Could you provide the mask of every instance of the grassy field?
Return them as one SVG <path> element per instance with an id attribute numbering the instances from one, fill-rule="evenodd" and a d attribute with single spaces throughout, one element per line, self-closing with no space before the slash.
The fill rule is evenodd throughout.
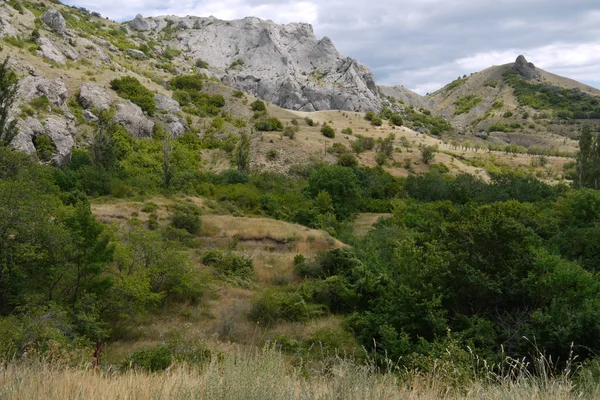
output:
<path id="1" fill-rule="evenodd" d="M 66 399 L 134 399 L 138 400 L 197 399 L 405 399 L 590 399 L 600 396 L 600 387 L 597 383 L 576 387 L 566 375 L 549 378 L 534 378 L 517 362 L 502 374 L 491 374 L 475 379 L 457 377 L 452 365 L 440 364 L 438 369 L 429 373 L 408 372 L 396 373 L 378 373 L 369 365 L 357 366 L 341 359 L 331 362 L 326 370 L 299 374 L 299 367 L 292 367 L 281 353 L 271 347 L 260 349 L 247 350 L 235 349 L 221 357 L 215 357 L 201 369 L 184 366 L 174 367 L 162 373 L 153 374 L 132 370 L 123 373 L 89 368 L 74 368 L 62 364 L 39 361 L 11 363 L 0 366 L 0 400 L 37 399 L 53 400 Z"/>

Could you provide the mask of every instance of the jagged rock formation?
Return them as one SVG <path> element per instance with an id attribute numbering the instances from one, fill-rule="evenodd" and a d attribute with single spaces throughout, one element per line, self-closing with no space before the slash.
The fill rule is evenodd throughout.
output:
<path id="1" fill-rule="evenodd" d="M 540 75 L 536 68 L 534 64 L 527 61 L 523 55 L 519 55 L 515 62 L 514 67 L 519 74 L 528 80 L 532 80 L 539 79 Z"/>
<path id="2" fill-rule="evenodd" d="M 311 25 L 302 23 L 281 25 L 251 17 L 233 21 L 223 21 L 213 18 L 183 17 L 167 16 L 146 19 L 151 28 L 149 37 L 158 37 L 167 29 L 176 29 L 176 39 L 171 42 L 173 46 L 188 53 L 195 59 L 200 59 L 208 63 L 211 71 L 227 84 L 285 108 L 304 111 L 336 109 L 362 111 L 379 109 L 381 105 L 377 86 L 371 72 L 355 60 L 340 55 L 329 38 L 316 39 Z M 132 29 L 139 30 L 142 25 L 137 17 L 129 24 Z"/>

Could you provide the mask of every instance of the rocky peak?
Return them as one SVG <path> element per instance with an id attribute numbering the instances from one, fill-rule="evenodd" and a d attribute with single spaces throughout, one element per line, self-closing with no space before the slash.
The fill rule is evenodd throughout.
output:
<path id="1" fill-rule="evenodd" d="M 184 51 L 194 59 L 200 59 L 208 63 L 210 71 L 226 84 L 288 109 L 307 111 L 338 109 L 361 111 L 381 109 L 381 101 L 371 72 L 354 60 L 340 55 L 330 39 L 326 37 L 319 40 L 315 37 L 312 26 L 305 23 L 278 24 L 253 17 L 230 21 L 225 21 L 214 18 L 162 16 L 144 19 L 152 29 L 146 34 L 151 38 L 159 38 L 167 27 L 175 28 L 176 40 L 171 40 L 170 45 Z M 130 26 L 135 29 L 132 22 Z"/>
<path id="2" fill-rule="evenodd" d="M 539 78 L 539 73 L 536 69 L 535 65 L 532 63 L 527 61 L 523 55 L 519 55 L 515 62 L 515 70 L 526 79 L 533 80 Z"/>

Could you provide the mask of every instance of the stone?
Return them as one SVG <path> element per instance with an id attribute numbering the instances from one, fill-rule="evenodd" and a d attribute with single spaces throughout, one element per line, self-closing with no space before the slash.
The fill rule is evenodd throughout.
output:
<path id="1" fill-rule="evenodd" d="M 43 14 L 41 18 L 44 23 L 55 31 L 59 33 L 63 33 L 66 29 L 66 23 L 62 15 L 54 8 L 50 8 Z"/>
<path id="2" fill-rule="evenodd" d="M 36 76 L 28 76 L 20 79 L 17 95 L 20 100 L 27 103 L 36 98 L 45 95 L 52 104 L 58 107 L 62 107 L 64 104 L 68 96 L 67 88 L 62 80 L 58 79 L 51 80 Z"/>
<path id="3" fill-rule="evenodd" d="M 145 116 L 140 107 L 128 100 L 124 102 L 117 104 L 115 108 L 116 110 L 114 120 L 123 126 L 128 133 L 137 138 L 147 137 L 151 137 L 154 129 L 154 122 Z"/>
<path id="4" fill-rule="evenodd" d="M 108 110 L 112 104 L 112 100 L 110 94 L 103 88 L 96 84 L 92 83 L 84 83 L 80 88 L 79 102 L 84 109 L 89 109 Z"/>
<path id="5" fill-rule="evenodd" d="M 60 65 L 66 65 L 66 58 L 54 45 L 48 38 L 44 37 L 39 37 L 37 42 L 40 47 L 40 51 L 41 55 L 51 61 L 56 63 Z"/>
<path id="6" fill-rule="evenodd" d="M 412 91 L 401 86 L 395 86 L 391 87 L 383 86 L 378 86 L 379 94 L 386 97 L 391 97 L 402 101 L 405 105 L 410 106 L 417 108 L 421 108 L 425 109 L 432 110 L 434 106 L 434 102 L 430 99 L 428 99 Z"/>
<path id="7" fill-rule="evenodd" d="M 86 109 L 86 110 L 83 111 L 83 116 L 86 122 L 96 122 L 98 121 L 98 117 L 91 112 L 91 111 Z"/>
<path id="8" fill-rule="evenodd" d="M 137 31 L 147 31 L 151 29 L 150 23 L 144 19 L 142 15 L 138 14 L 137 14 L 135 18 L 130 22 L 129 26 L 133 29 Z"/>
<path id="9" fill-rule="evenodd" d="M 155 94 L 154 99 L 156 104 L 157 110 L 161 111 L 165 111 L 169 113 L 177 113 L 181 111 L 179 104 L 177 101 L 169 97 L 159 94 Z"/>
<path id="10" fill-rule="evenodd" d="M 515 62 L 515 70 L 523 77 L 528 80 L 532 80 L 539 79 L 540 75 L 536 68 L 534 64 L 527 61 L 523 55 L 519 55 Z"/>
<path id="11" fill-rule="evenodd" d="M 56 152 L 52 159 L 55 164 L 62 165 L 70 159 L 75 142 L 72 131 L 65 120 L 51 117 L 44 120 L 44 124 L 35 118 L 29 117 L 28 118 L 17 122 L 18 134 L 12 142 L 11 146 L 28 154 L 36 154 L 36 149 L 34 143 L 34 138 L 43 134 L 46 134 L 52 140 L 56 147 Z"/>
<path id="12" fill-rule="evenodd" d="M 195 60 L 202 59 L 210 65 L 210 74 L 228 85 L 285 108 L 306 111 L 337 109 L 356 111 L 379 110 L 382 104 L 373 74 L 355 60 L 341 56 L 329 38 L 317 39 L 310 24 L 294 23 L 282 25 L 252 17 L 231 21 L 221 21 L 213 17 L 206 18 L 169 16 L 147 18 L 154 34 L 159 34 L 169 21 L 173 26 L 178 27 L 177 40 L 171 45 L 190 54 Z M 241 65 L 235 62 L 241 60 Z"/>
<path id="13" fill-rule="evenodd" d="M 47 118 L 45 121 L 45 132 L 53 141 L 56 147 L 56 153 L 53 158 L 52 161 L 58 165 L 61 165 L 70 160 L 73 148 L 75 145 L 74 137 L 65 120 L 53 118 Z"/>
<path id="14" fill-rule="evenodd" d="M 146 54 L 143 52 L 139 50 L 135 49 L 127 49 L 127 54 L 128 54 L 134 58 L 140 60 L 146 60 L 147 58 Z"/>

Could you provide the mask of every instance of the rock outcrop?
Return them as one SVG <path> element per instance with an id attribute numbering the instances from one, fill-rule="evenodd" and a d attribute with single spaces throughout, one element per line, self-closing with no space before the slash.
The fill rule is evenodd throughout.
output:
<path id="1" fill-rule="evenodd" d="M 66 58 L 61 51 L 56 48 L 52 41 L 45 37 L 39 37 L 37 41 L 40 48 L 39 53 L 40 51 L 41 55 L 51 61 L 56 63 L 60 65 L 66 65 Z"/>
<path id="2" fill-rule="evenodd" d="M 381 102 L 372 72 L 353 59 L 342 57 L 328 38 L 317 40 L 311 25 L 302 23 L 281 25 L 251 17 L 233 21 L 222 21 L 214 18 L 180 17 L 169 16 L 146 19 L 152 30 L 149 34 L 158 36 L 166 26 L 176 27 L 176 45 L 196 59 L 201 59 L 208 63 L 209 69 L 227 84 L 285 108 L 306 111 L 337 109 L 357 111 L 381 109 Z M 133 22 L 129 24 L 134 29 L 139 24 Z"/>
<path id="3" fill-rule="evenodd" d="M 540 75 L 536 68 L 534 64 L 527 61 L 523 55 L 519 55 L 515 62 L 515 70 L 523 77 L 528 80 L 532 80 L 539 79 Z"/>
<path id="4" fill-rule="evenodd" d="M 79 102 L 83 108 L 87 109 L 91 109 L 108 110 L 112 103 L 112 99 L 108 92 L 97 84 L 87 83 L 80 86 Z"/>
<path id="5" fill-rule="evenodd" d="M 27 103 L 37 97 L 46 96 L 51 103 L 56 106 L 59 107 L 63 106 L 68 96 L 67 89 L 63 81 L 59 79 L 48 80 L 42 77 L 32 76 L 28 76 L 20 80 L 17 95 L 20 100 Z"/>
<path id="6" fill-rule="evenodd" d="M 149 22 L 144 19 L 142 15 L 138 14 L 129 24 L 129 26 L 133 29 L 137 31 L 147 31 L 151 29 Z"/>
<path id="7" fill-rule="evenodd" d="M 24 120 L 19 120 L 17 124 L 18 134 L 12 142 L 11 145 L 15 148 L 28 154 L 36 154 L 36 149 L 34 143 L 34 139 L 39 136 L 45 134 L 52 140 L 56 148 L 56 152 L 52 158 L 52 162 L 58 165 L 62 165 L 70 159 L 75 142 L 73 133 L 65 120 L 56 118 L 49 118 L 45 119 L 43 124 L 36 118 L 29 117 Z"/>
<path id="8" fill-rule="evenodd" d="M 59 33 L 64 33 L 66 29 L 66 24 L 65 20 L 61 14 L 55 8 L 50 8 L 41 16 L 41 20 L 48 26 L 55 31 Z"/>
<path id="9" fill-rule="evenodd" d="M 137 138 L 147 137 L 151 137 L 154 129 L 154 122 L 145 116 L 140 107 L 128 100 L 124 102 L 116 105 L 115 110 L 116 110 L 114 120 L 123 126 L 128 133 Z"/>
<path id="10" fill-rule="evenodd" d="M 379 92 L 382 96 L 391 97 L 402 102 L 408 106 L 413 106 L 417 108 L 421 108 L 430 110 L 433 109 L 434 103 L 431 99 L 428 99 L 402 86 L 395 86 L 391 87 L 383 86 L 378 86 Z"/>

